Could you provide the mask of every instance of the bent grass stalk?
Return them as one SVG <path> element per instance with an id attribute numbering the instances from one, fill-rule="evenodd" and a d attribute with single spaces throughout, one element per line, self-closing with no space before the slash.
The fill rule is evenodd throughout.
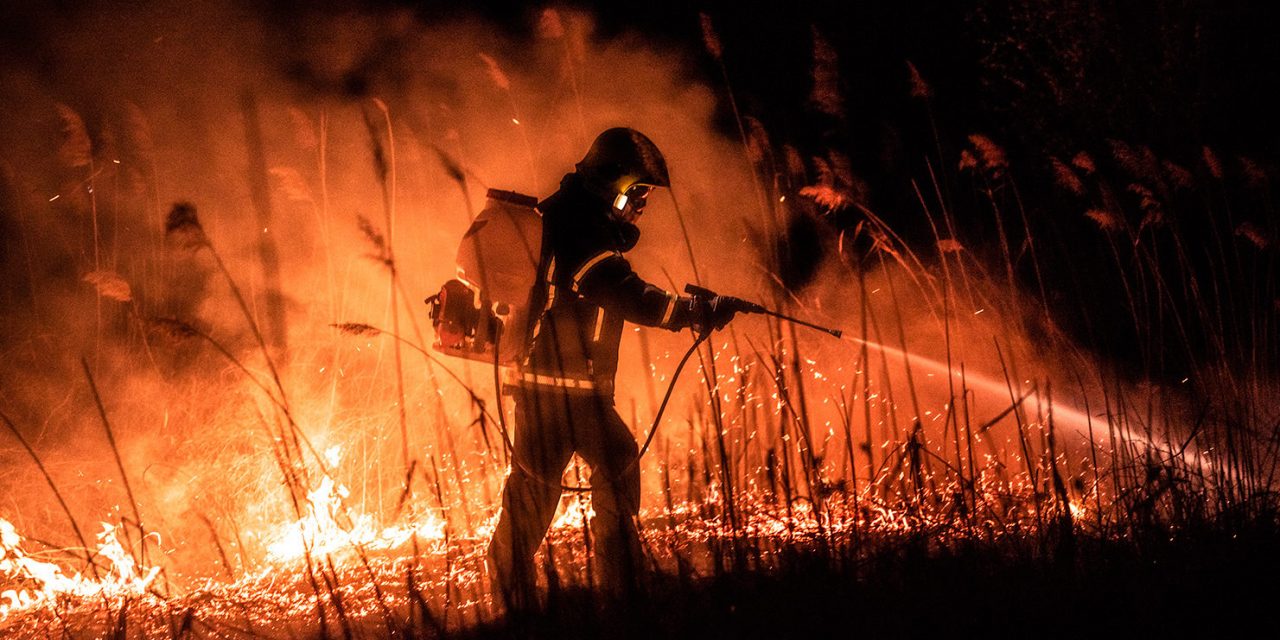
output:
<path id="1" fill-rule="evenodd" d="M 389 112 L 384 102 L 375 98 L 373 104 L 381 115 L 386 138 L 387 150 L 383 145 L 383 136 L 366 109 L 363 113 L 372 151 L 375 171 L 381 191 L 384 219 L 386 229 L 385 262 L 389 272 L 389 303 L 393 333 L 400 334 L 400 319 L 396 273 L 397 269 L 394 252 L 396 197 L 396 166 L 395 139 Z M 396 377 L 397 403 L 397 413 L 399 421 L 403 468 L 407 470 L 410 466 L 407 410 L 405 406 L 405 390 L 400 343 L 396 341 L 393 349 Z"/>
<path id="2" fill-rule="evenodd" d="M 147 563 L 146 542 L 147 533 L 141 517 L 139 507 L 126 472 L 106 410 L 89 367 L 87 359 L 81 358 L 82 369 L 87 380 L 118 471 L 132 510 L 135 517 L 135 526 L 139 529 L 140 538 L 139 543 L 141 564 L 145 567 Z M 126 538 L 128 538 L 128 528 L 123 528 Z"/>
<path id="3" fill-rule="evenodd" d="M 22 447 L 37 467 L 50 489 L 67 519 L 76 538 L 85 555 L 86 564 L 96 580 L 100 579 L 92 552 L 81 530 L 64 497 L 41 459 L 21 432 L 8 416 L 0 411 L 0 420 L 14 437 L 18 440 Z"/>

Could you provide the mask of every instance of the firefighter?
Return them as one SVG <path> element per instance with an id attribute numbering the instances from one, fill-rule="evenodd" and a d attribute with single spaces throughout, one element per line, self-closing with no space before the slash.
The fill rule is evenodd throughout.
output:
<path id="1" fill-rule="evenodd" d="M 527 610 L 536 603 L 533 557 L 550 524 L 562 493 L 560 478 L 575 451 L 590 465 L 591 504 L 594 515 L 590 522 L 598 587 L 614 597 L 626 597 L 634 592 L 641 554 L 635 519 L 639 509 L 640 485 L 637 442 L 614 407 L 614 382 L 623 321 L 675 331 L 690 327 L 699 332 L 722 328 L 735 312 L 723 299 L 680 297 L 644 281 L 634 272 L 624 254 L 635 246 L 640 234 L 636 224 L 653 189 L 670 186 L 665 160 L 655 145 L 639 131 L 617 127 L 600 133 L 577 168 L 562 179 L 559 190 L 538 205 L 543 217 L 543 283 L 534 298 L 542 301 L 543 313 L 534 320 L 528 354 L 507 387 L 515 401 L 514 461 L 503 491 L 501 513 L 487 553 L 493 586 L 511 611 Z"/>

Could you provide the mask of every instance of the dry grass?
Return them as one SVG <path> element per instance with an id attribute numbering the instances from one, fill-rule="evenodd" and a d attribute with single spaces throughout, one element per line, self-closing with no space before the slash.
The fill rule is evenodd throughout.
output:
<path id="1" fill-rule="evenodd" d="M 215 336 L 192 319 L 148 317 L 122 275 L 97 267 L 85 278 L 107 302 L 132 304 L 138 333 L 170 337 L 169 349 L 208 354 L 216 392 L 153 398 L 172 411 L 235 433 L 194 437 L 182 463 L 216 479 L 193 479 L 190 518 L 213 547 L 196 570 L 163 556 L 171 533 L 156 523 L 162 500 L 129 484 L 151 468 L 135 469 L 107 419 L 118 384 L 96 388 L 103 375 L 83 362 L 132 518 L 114 514 L 139 562 L 188 579 L 169 588 L 89 599 L 63 595 L 0 617 L 0 630 L 19 636 L 190 637 L 482 636 L 513 631 L 589 636 L 634 621 L 633 633 L 764 635 L 764 630 L 816 631 L 825 615 L 872 633 L 925 629 L 920 610 L 961 619 L 977 610 L 1015 609 L 1056 630 L 1089 628 L 1071 617 L 1072 607 L 1117 602 L 1142 606 L 1107 586 L 1137 570 L 1136 589 L 1163 582 L 1191 590 L 1216 559 L 1247 575 L 1249 550 L 1273 563 L 1280 442 L 1274 406 L 1277 282 L 1257 275 L 1276 238 L 1262 223 L 1218 216 L 1220 202 L 1198 211 L 1180 192 L 1226 199 L 1213 185 L 1234 169 L 1203 147 L 1203 170 L 1188 170 L 1141 147 L 1109 140 L 1110 160 L 1047 158 L 1050 177 L 1098 227 L 1095 242 L 1123 296 L 1125 325 L 1098 329 L 1131 336 L 1140 372 L 1124 372 L 1059 326 L 1052 294 L 1071 290 L 1045 263 L 1058 248 L 1029 201 L 1059 197 L 1019 190 L 1024 168 L 987 135 L 970 135 L 959 158 L 942 157 L 910 185 L 933 238 L 927 248 L 914 246 L 855 194 L 857 181 L 835 151 L 809 168 L 795 151 L 777 153 L 763 126 L 738 113 L 720 39 L 704 13 L 702 37 L 726 84 L 765 233 L 762 289 L 775 306 L 800 314 L 844 318 L 853 337 L 838 343 L 770 317 L 717 334 L 699 352 L 699 378 L 665 392 L 686 397 L 644 442 L 646 599 L 621 610 L 595 593 L 585 497 L 568 494 L 540 557 L 546 614 L 535 621 L 508 620 L 488 595 L 483 556 L 508 462 L 506 416 L 484 370 L 442 362 L 429 350 L 397 268 L 395 127 L 386 104 L 373 101 L 364 113 L 383 212 L 383 229 L 357 218 L 378 269 L 385 269 L 390 331 L 379 318 L 332 319 L 338 345 L 369 351 L 340 359 L 331 339 L 293 347 L 284 367 L 258 325 L 259 314 L 188 204 L 173 205 L 163 230 L 174 247 L 212 259 L 248 337 Z M 786 197 L 816 205 L 805 212 L 835 226 L 841 215 L 856 215 L 858 226 L 829 228 L 841 251 L 813 297 L 778 287 L 779 261 L 789 254 Z M 77 546 L 21 541 L 60 568 L 98 575 L 116 566 L 94 553 L 61 486 L 31 426 L 0 416 L 57 499 Z M 815 104 L 841 118 L 836 54 L 815 29 Z M 482 54 L 485 71 L 508 101 L 536 174 L 532 146 L 516 111 L 511 81 L 494 58 Z M 268 553 L 282 533 L 324 523 L 285 561 Z M 61 160 L 81 167 L 83 123 L 62 112 L 69 136 Z M 1255 162 L 1240 158 L 1235 167 L 1249 188 L 1265 189 L 1267 175 Z M 437 148 L 438 158 L 470 204 L 463 165 Z M 39 580 L 2 566 L 0 589 L 31 589 Z M 965 218 L 991 221 L 996 242 L 966 236 Z M 1193 213 L 1215 235 L 1203 245 L 1179 224 Z M 912 96 L 934 99 L 919 69 L 909 66 Z M 393 371 L 382 372 L 375 344 L 391 340 Z M 1163 379 L 1175 360 L 1190 373 L 1180 386 Z M 286 174 L 286 192 L 311 194 L 301 175 Z M 942 184 L 968 184 L 972 197 L 952 201 Z M 546 17 L 548 38 L 563 38 L 564 26 Z M 670 377 L 670 357 L 643 364 Z M 401 358 L 404 346 L 424 356 L 420 368 Z M 681 214 L 687 259 L 700 270 Z M 1171 567 L 1184 554 L 1203 554 L 1185 568 Z M 775 178 L 783 174 L 812 180 L 789 186 Z M 637 402 L 636 421 L 658 408 Z M 1067 303 L 1090 309 L 1088 291 Z"/>

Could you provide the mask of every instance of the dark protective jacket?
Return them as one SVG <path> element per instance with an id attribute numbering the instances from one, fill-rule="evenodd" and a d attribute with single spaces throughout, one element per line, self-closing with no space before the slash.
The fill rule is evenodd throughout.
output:
<path id="1" fill-rule="evenodd" d="M 587 189 L 578 173 L 565 175 L 559 190 L 538 205 L 543 217 L 543 280 L 535 297 L 546 311 L 534 322 L 529 356 L 520 371 L 524 381 L 540 380 L 530 374 L 560 379 L 592 381 L 597 391 L 610 391 L 616 373 L 620 340 L 624 322 L 676 330 L 689 326 L 693 314 L 688 301 L 642 280 L 622 254 L 634 247 L 640 231 L 613 213 L 612 203 Z"/>

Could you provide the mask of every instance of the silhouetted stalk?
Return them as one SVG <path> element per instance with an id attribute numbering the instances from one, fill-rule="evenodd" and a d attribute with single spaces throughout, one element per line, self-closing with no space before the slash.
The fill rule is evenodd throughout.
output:
<path id="1" fill-rule="evenodd" d="M 860 334 L 861 338 L 860 342 L 859 365 L 862 377 L 862 385 L 861 390 L 863 405 L 864 430 L 866 449 L 868 457 L 868 479 L 875 468 L 875 452 L 876 445 L 872 432 L 872 425 L 870 401 L 871 397 L 871 367 L 869 359 L 869 342 L 868 327 L 869 305 L 865 277 L 865 271 L 860 263 L 856 269 L 859 291 L 859 299 L 860 309 L 859 314 Z"/>
<path id="2" fill-rule="evenodd" d="M 256 229 L 262 229 L 257 235 L 257 250 L 266 290 L 267 324 L 271 339 L 279 357 L 287 358 L 287 327 L 282 295 L 279 252 L 269 232 L 274 222 L 267 176 L 264 143 L 255 96 L 246 90 L 241 96 L 240 105 L 243 119 L 248 167 L 247 179 L 250 197 L 256 216 Z"/>
<path id="3" fill-rule="evenodd" d="M 954 368 L 952 360 L 951 321 L 951 286 L 949 280 L 944 287 L 944 347 L 946 355 L 945 359 L 948 390 L 948 401 L 946 407 L 946 419 L 944 423 L 944 456 L 945 454 L 945 431 L 946 423 L 950 423 L 952 427 L 956 468 L 962 470 L 964 466 L 961 449 L 959 417 L 956 410 L 956 401 Z M 958 480 L 962 486 L 966 483 L 962 472 Z"/>
<path id="4" fill-rule="evenodd" d="M 821 475 L 820 463 L 817 457 L 810 428 L 811 422 L 808 410 L 805 376 L 801 369 L 801 364 L 804 360 L 801 352 L 795 323 L 785 322 L 793 353 L 790 358 L 792 379 L 796 388 L 793 402 L 791 392 L 787 392 L 788 403 L 797 419 L 797 429 L 802 436 L 797 445 L 797 450 L 802 459 L 814 515 L 819 527 L 820 540 L 826 541 L 826 526 L 824 520 L 824 485 Z M 799 448 L 803 444 L 804 450 Z"/>
<path id="5" fill-rule="evenodd" d="M 850 523 L 853 530 L 850 543 L 854 545 L 858 543 L 859 532 L 858 513 L 860 512 L 859 495 L 852 431 L 852 415 L 853 407 L 848 398 L 847 394 L 842 390 L 838 398 L 839 406 L 839 415 L 843 429 L 845 444 L 845 469 L 848 474 L 850 485 L 844 493 L 844 505 L 847 511 L 850 495 L 852 498 L 854 515 Z M 851 386 L 856 387 L 860 373 L 856 371 Z"/>
<path id="6" fill-rule="evenodd" d="M 781 451 L 781 466 L 775 470 L 778 482 L 783 490 L 785 516 L 787 525 L 788 541 L 792 540 L 794 533 L 794 501 L 792 480 L 793 476 L 790 454 L 788 427 L 789 421 L 784 418 L 779 411 L 776 443 L 770 450 Z M 778 356 L 770 352 L 767 360 L 759 349 L 755 349 L 757 359 L 771 368 L 775 384 L 781 400 L 785 387 L 785 372 Z M 771 326 L 774 321 L 769 320 Z"/>
<path id="7" fill-rule="evenodd" d="M 820 529 L 820 533 L 825 537 L 825 527 L 822 523 L 823 504 L 821 495 L 822 485 L 813 455 L 813 445 L 808 430 L 809 420 L 796 408 L 797 400 L 792 399 L 785 373 L 786 368 L 778 354 L 768 353 L 776 374 L 775 381 L 779 402 L 791 417 L 792 426 L 799 436 L 796 440 L 795 447 L 815 517 Z M 793 380 L 801 377 L 798 366 L 799 355 L 794 353 L 791 359 Z M 787 444 L 784 440 L 780 445 L 784 450 L 784 463 L 786 460 Z M 785 425 L 788 421 L 780 416 L 780 424 Z"/>
<path id="8" fill-rule="evenodd" d="M 729 458 L 724 445 L 724 432 L 722 413 L 718 393 L 718 376 L 713 345 L 708 344 L 705 360 L 700 352 L 699 357 L 704 373 L 704 378 L 714 414 L 712 421 L 715 427 L 717 448 L 720 458 L 725 510 L 732 530 L 735 562 L 738 556 L 738 544 L 739 528 L 733 491 L 732 477 L 729 468 Z M 674 192 L 668 189 L 677 217 L 690 264 L 694 274 L 695 282 L 701 286 L 703 282 L 700 274 L 685 220 Z"/>
<path id="9" fill-rule="evenodd" d="M 932 91 L 912 62 L 906 61 L 912 76 L 912 97 L 918 98 L 923 102 L 927 119 L 929 123 L 936 153 L 936 160 L 941 166 L 945 166 L 949 163 L 945 158 L 942 140 L 933 108 Z M 932 161 L 926 157 L 925 162 L 934 185 L 937 199 L 944 212 L 949 208 L 945 205 L 950 199 L 950 183 L 947 184 L 948 197 L 944 198 L 937 178 L 934 173 Z M 952 238 L 957 237 L 952 228 Z"/>
<path id="10" fill-rule="evenodd" d="M 963 409 L 963 423 L 965 427 L 965 436 L 968 470 L 968 480 L 966 484 L 970 494 L 971 514 L 976 510 L 979 498 L 978 487 L 979 478 L 975 467 L 974 448 L 974 436 L 971 422 L 968 395 L 967 380 L 964 362 L 960 362 L 960 390 Z"/>
<path id="11" fill-rule="evenodd" d="M 76 538 L 85 554 L 86 562 L 95 580 L 101 579 L 94 561 L 94 555 L 89 546 L 63 495 L 56 485 L 41 459 L 15 425 L 4 413 L 0 411 L 0 419 L 19 442 L 25 451 L 37 467 L 58 502 L 61 509 L 66 516 Z"/>
<path id="12" fill-rule="evenodd" d="M 242 293 L 218 252 L 200 227 L 199 232 L 199 247 L 207 248 L 214 259 L 219 271 L 223 276 L 262 354 L 278 393 L 279 400 L 276 404 L 280 407 L 289 423 L 291 435 L 299 449 L 298 440 L 305 437 L 296 423 L 288 406 L 285 390 L 278 370 L 269 350 L 264 337 Z M 312 453 L 320 464 L 324 464 L 323 459 L 312 448 Z M 225 355 L 229 355 L 225 349 L 220 349 Z"/>
<path id="13" fill-rule="evenodd" d="M 385 261 L 389 271 L 389 303 L 393 333 L 400 334 L 400 327 L 397 278 L 397 265 L 394 252 L 396 197 L 396 158 L 394 134 L 388 108 L 381 100 L 373 99 L 373 105 L 381 112 L 388 148 L 384 150 L 380 132 L 366 110 L 364 116 L 372 148 L 375 169 L 381 190 L 384 218 L 386 228 Z M 407 418 L 401 349 L 398 340 L 393 349 L 396 375 L 397 413 L 399 419 L 402 460 L 402 468 L 407 470 L 410 465 Z"/>
<path id="14" fill-rule="evenodd" d="M 946 419 L 944 423 L 943 454 L 945 456 L 946 441 L 945 436 L 945 426 L 948 421 L 952 424 L 955 445 L 956 469 L 963 468 L 960 456 L 959 427 L 955 412 L 955 395 L 952 356 L 951 333 L 951 305 L 953 281 L 947 257 L 937 225 L 921 192 L 917 183 L 913 180 L 911 184 L 932 231 L 939 261 L 943 270 L 942 300 L 943 312 L 942 319 L 946 367 L 948 374 L 948 398 Z M 956 242 L 954 228 L 950 228 L 951 242 Z M 963 271 L 963 259 L 958 259 L 959 266 Z M 938 185 L 935 178 L 934 185 L 936 190 Z M 968 283 L 966 273 L 965 277 L 966 287 Z M 930 172 L 932 177 L 932 166 Z"/>
<path id="15" fill-rule="evenodd" d="M 217 532 L 216 528 L 208 517 L 204 513 L 199 513 L 198 516 L 208 530 L 217 552 L 225 573 L 228 579 L 234 580 L 235 576 L 228 556 Z"/>
<path id="16" fill-rule="evenodd" d="M 694 504 L 694 497 L 697 475 L 695 450 L 694 447 L 696 443 L 693 418 L 690 416 L 686 418 L 686 423 L 688 427 L 687 434 L 687 448 L 684 456 L 685 460 L 686 489 L 685 500 L 686 504 Z"/>
<path id="17" fill-rule="evenodd" d="M 1028 445 L 1024 428 L 1025 421 L 1022 416 L 1021 405 L 1014 390 L 1012 380 L 1002 352 L 1000 348 L 998 339 L 993 338 L 994 345 L 999 359 L 1011 402 L 1014 403 L 1012 414 L 1015 418 L 1019 443 L 1029 479 L 1030 479 L 1033 495 L 1033 503 L 1037 526 L 1037 531 L 1043 532 L 1043 520 L 1040 508 L 1039 486 L 1038 475 L 1032 461 L 1032 455 Z"/>
<path id="18" fill-rule="evenodd" d="M 350 620 L 346 610 L 346 605 L 343 599 L 337 577 L 337 573 L 330 556 L 326 554 L 325 559 L 325 566 L 321 570 L 321 576 L 324 581 L 338 619 L 343 639 L 348 640 L 353 640 L 353 632 Z"/>
<path id="19" fill-rule="evenodd" d="M 291 464 L 295 462 L 300 465 L 303 444 L 323 474 L 331 475 L 324 459 L 294 420 L 289 406 L 253 374 L 245 365 L 220 343 L 204 332 L 186 323 L 177 320 L 161 318 L 150 318 L 149 322 L 162 329 L 176 334 L 180 337 L 199 337 L 209 344 L 229 362 L 244 374 L 247 379 L 264 392 L 267 398 L 284 416 L 288 429 L 282 428 L 278 440 Z M 307 490 L 306 470 L 302 467 L 303 481 L 290 484 L 286 477 L 286 485 L 292 494 L 301 491 L 304 495 Z M 291 442 L 296 453 L 291 452 L 289 446 Z M 277 391 L 282 394 L 283 388 L 277 385 Z M 268 433 L 273 439 L 277 437 L 268 430 Z"/>
<path id="20" fill-rule="evenodd" d="M 740 138 L 743 156 L 751 179 L 759 213 L 765 224 L 765 237 L 772 239 L 778 238 L 777 221 L 772 213 L 773 209 L 767 202 L 767 198 L 755 165 L 751 159 L 750 142 L 745 129 L 743 116 L 740 112 L 724 60 L 718 37 L 715 32 L 709 15 L 703 12 L 700 16 L 704 33 L 704 41 L 720 72 L 728 100 Z"/>
<path id="21" fill-rule="evenodd" d="M 950 198 L 944 198 L 940 190 L 939 180 L 936 176 L 932 162 L 926 160 L 926 166 L 929 172 L 930 180 L 934 187 L 935 196 L 938 202 L 950 239 L 960 242 L 952 208 L 946 204 Z M 971 307 L 977 304 L 971 279 L 962 254 L 958 254 L 956 260 L 957 266 L 961 273 L 961 277 L 966 289 L 968 302 Z"/>
<path id="22" fill-rule="evenodd" d="M 93 157 L 89 155 L 87 159 L 89 168 L 89 176 L 86 181 L 89 199 L 92 224 L 94 255 L 94 272 L 101 271 L 101 245 L 95 178 L 97 174 Z M 97 365 L 101 353 L 103 324 L 102 311 L 102 296 L 95 292 L 95 331 L 94 354 L 95 365 Z"/>
<path id="23" fill-rule="evenodd" d="M 234 580 L 235 576 L 232 565 L 223 545 L 214 524 L 204 513 L 199 513 L 198 516 L 208 530 L 226 574 L 228 580 Z M 253 626 L 252 620 L 246 604 L 242 601 L 236 601 L 236 606 L 241 612 L 250 635 L 256 635 Z M 187 619 L 191 620 L 192 610 L 188 608 Z"/>
<path id="24" fill-rule="evenodd" d="M 1055 494 L 1058 499 L 1060 512 L 1059 518 L 1060 534 L 1066 538 L 1063 542 L 1065 548 L 1069 551 L 1074 543 L 1074 526 L 1070 503 L 1065 483 L 1059 470 L 1058 463 L 1052 396 L 1052 382 L 1047 380 L 1045 392 L 1047 408 L 1049 465 Z"/>
<path id="25" fill-rule="evenodd" d="M 442 631 L 447 632 L 449 624 L 449 610 L 452 597 L 453 581 L 453 571 L 451 545 L 451 533 L 448 519 L 446 519 L 443 530 L 444 536 L 445 576 L 446 576 L 444 609 L 441 624 Z M 446 504 L 439 479 L 440 473 L 435 456 L 428 456 L 432 469 L 432 482 L 437 500 L 443 513 Z M 417 557 L 417 536 L 416 531 L 413 535 L 413 543 L 415 547 L 415 557 Z"/>
<path id="26" fill-rule="evenodd" d="M 316 568 L 313 559 L 310 540 L 305 536 L 300 536 L 308 582 L 312 590 L 321 637 L 328 639 L 328 624 L 327 615 L 320 589 L 320 584 L 316 579 Z M 306 515 L 298 499 L 296 487 L 301 486 L 294 469 L 287 457 L 288 455 L 286 441 L 282 439 L 282 447 L 272 447 L 272 452 L 282 476 L 289 490 L 288 495 L 296 519 L 301 520 Z"/>
<path id="27" fill-rule="evenodd" d="M 674 190 L 669 188 L 668 190 L 681 232 L 682 239 L 685 246 L 690 266 L 693 271 L 695 283 L 702 287 L 703 283 L 693 249 L 685 219 L 675 194 Z"/>
<path id="28" fill-rule="evenodd" d="M 1044 314 L 1043 321 L 1048 328 L 1054 326 L 1053 316 L 1050 310 L 1048 297 L 1040 267 L 1035 240 L 1019 191 L 1014 180 L 1010 179 L 1008 183 L 1012 191 L 1018 213 L 1023 224 L 1025 244 L 1030 257 L 1040 296 L 1041 307 Z"/>
<path id="29" fill-rule="evenodd" d="M 934 284 L 934 278 L 929 273 L 923 262 L 906 241 L 872 210 L 856 203 L 855 208 L 870 222 L 876 233 L 883 236 L 876 239 L 876 250 L 882 260 L 885 252 L 902 266 L 904 272 L 923 294 L 923 300 L 931 317 L 937 318 L 937 313 L 932 301 L 941 297 Z M 925 279 L 922 281 L 918 274 L 923 274 Z M 910 259 L 903 259 L 903 253 Z"/>
<path id="30" fill-rule="evenodd" d="M 350 543 L 369 578 L 369 583 L 372 589 L 389 636 L 394 637 L 397 624 L 395 617 L 378 582 L 377 576 L 369 560 L 367 552 L 361 544 L 351 539 Z M 331 559 L 330 561 L 330 570 L 334 571 Z M 416 546 L 416 530 L 413 535 Z M 336 580 L 336 571 L 334 575 Z"/>
<path id="31" fill-rule="evenodd" d="M 894 394 L 890 367 L 887 349 L 877 349 L 880 359 L 883 392 L 880 404 L 882 431 L 882 437 L 885 441 L 897 443 L 902 441 L 902 435 L 898 425 L 897 404 Z M 870 321 L 871 341 L 876 344 L 884 344 L 885 340 L 880 328 L 878 316 L 873 308 L 868 304 L 866 309 L 867 317 Z"/>
<path id="32" fill-rule="evenodd" d="M 984 181 L 983 189 L 989 203 L 990 203 L 1004 261 L 1007 288 L 1006 293 L 1009 297 L 1011 303 L 1016 302 L 1017 293 L 1018 289 L 1014 273 L 1014 258 L 1010 246 L 1009 238 L 1004 225 L 1003 217 L 997 204 L 993 189 L 989 181 Z"/>
<path id="33" fill-rule="evenodd" d="M 135 517 L 135 522 L 140 534 L 139 546 L 140 564 L 145 567 L 148 563 L 146 549 L 146 531 L 135 496 L 125 470 L 105 408 L 89 367 L 87 359 L 81 357 L 82 368 L 87 380 L 115 461 L 120 476 Z M 122 527 L 128 539 L 128 527 Z M 132 547 L 129 552 L 132 556 Z"/>
<path id="34" fill-rule="evenodd" d="M 319 118 L 317 147 L 316 156 L 321 198 L 319 211 L 325 248 L 326 262 L 326 272 L 329 287 L 330 315 L 335 314 L 337 310 L 334 298 L 334 273 L 332 257 L 332 224 L 329 205 L 328 172 L 328 112 L 322 109 Z"/>
<path id="35" fill-rule="evenodd" d="M 922 415 L 914 381 L 909 355 L 910 351 L 907 341 L 905 328 L 904 315 L 897 294 L 892 275 L 889 271 L 881 253 L 879 260 L 882 273 L 885 278 L 893 304 L 900 347 L 903 354 L 903 367 L 905 374 L 913 411 L 917 417 Z"/>

